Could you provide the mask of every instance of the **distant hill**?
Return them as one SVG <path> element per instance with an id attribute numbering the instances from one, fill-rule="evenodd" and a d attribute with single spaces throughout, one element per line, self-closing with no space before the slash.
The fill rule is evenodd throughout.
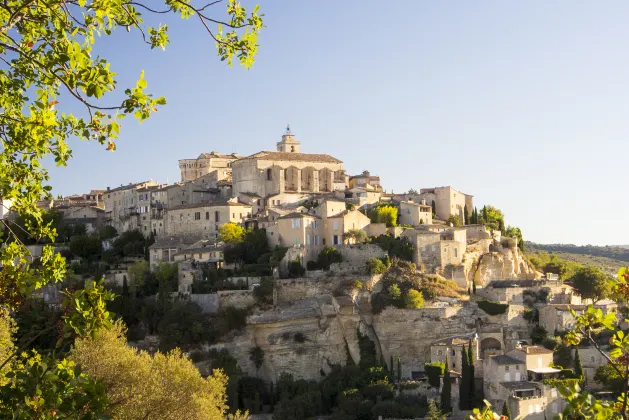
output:
<path id="1" fill-rule="evenodd" d="M 568 261 L 572 261 L 584 265 L 592 265 L 600 268 L 611 275 L 614 275 L 620 268 L 629 266 L 629 246 L 594 246 L 592 245 L 578 246 L 571 244 L 539 244 L 530 242 L 526 242 L 526 251 L 531 253 L 543 251 L 555 254 L 560 258 Z"/>

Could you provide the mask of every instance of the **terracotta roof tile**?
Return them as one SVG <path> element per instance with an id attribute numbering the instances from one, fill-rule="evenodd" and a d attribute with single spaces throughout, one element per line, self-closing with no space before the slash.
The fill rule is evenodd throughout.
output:
<path id="1" fill-rule="evenodd" d="M 327 154 L 310 154 L 302 153 L 280 152 L 262 151 L 242 159 L 259 159 L 279 161 L 313 162 L 332 163 L 343 163 L 343 162 Z"/>

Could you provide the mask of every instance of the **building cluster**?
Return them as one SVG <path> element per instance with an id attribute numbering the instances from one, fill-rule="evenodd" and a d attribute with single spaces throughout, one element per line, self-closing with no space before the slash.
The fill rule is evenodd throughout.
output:
<path id="1" fill-rule="evenodd" d="M 65 216 L 73 220 L 83 218 L 94 227 L 110 225 L 120 232 L 136 229 L 147 236 L 154 235 L 157 241 L 151 252 L 151 264 L 162 260 L 174 261 L 174 254 L 201 240 L 216 247 L 220 226 L 226 223 L 235 223 L 247 228 L 265 227 L 271 245 L 302 248 L 301 256 L 307 260 L 314 257 L 322 247 L 348 243 L 347 232 L 362 229 L 370 236 L 387 233 L 385 224 L 372 224 L 366 213 L 379 202 L 388 202 L 399 208 L 399 224 L 416 227 L 408 234 L 410 240 L 422 244 L 422 251 L 432 260 L 434 255 L 439 254 L 436 265 L 444 265 L 461 258 L 465 247 L 465 232 L 440 224 L 433 217 L 444 220 L 454 214 L 464 221 L 464 210 L 473 208 L 472 197 L 449 187 L 430 188 L 406 194 L 385 193 L 378 177 L 367 171 L 354 176 L 347 175 L 341 160 L 326 154 L 302 153 L 300 143 L 288 127 L 274 151 L 262 151 L 249 156 L 235 154 L 203 153 L 196 158 L 179 160 L 181 181 L 171 185 L 164 185 L 150 180 L 92 192 L 83 196 L 73 196 L 46 203 L 63 211 Z M 422 263 L 422 255 L 417 253 L 417 262 Z"/>

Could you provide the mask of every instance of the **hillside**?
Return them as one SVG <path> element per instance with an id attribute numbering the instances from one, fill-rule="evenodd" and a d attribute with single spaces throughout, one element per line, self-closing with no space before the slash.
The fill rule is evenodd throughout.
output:
<path id="1" fill-rule="evenodd" d="M 526 249 L 527 253 L 548 252 L 564 260 L 573 262 L 584 265 L 592 265 L 600 268 L 611 275 L 615 275 L 621 267 L 629 266 L 629 249 L 618 246 L 594 246 L 590 245 L 582 246 L 578 246 L 570 244 L 538 244 L 530 242 L 526 242 Z"/>

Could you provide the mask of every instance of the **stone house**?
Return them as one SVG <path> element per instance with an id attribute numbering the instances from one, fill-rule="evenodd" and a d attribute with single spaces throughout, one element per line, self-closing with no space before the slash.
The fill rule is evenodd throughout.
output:
<path id="1" fill-rule="evenodd" d="M 601 366 L 605 366 L 608 362 L 607 360 L 595 347 L 592 346 L 588 347 L 579 347 L 579 354 L 588 387 L 596 389 L 602 389 L 604 385 L 594 380 L 597 369 Z M 608 346 L 603 346 L 602 348 L 606 355 L 609 357 Z M 573 361 L 575 357 L 575 352 L 573 349 L 572 353 Z"/>
<path id="2" fill-rule="evenodd" d="M 191 245 L 175 253 L 173 257 L 175 262 L 186 261 L 193 261 L 201 263 L 211 263 L 217 268 L 221 268 L 224 262 L 224 253 L 225 245 L 222 243 L 218 243 L 212 240 L 204 239 L 198 241 Z"/>
<path id="3" fill-rule="evenodd" d="M 447 357 L 450 370 L 461 372 L 463 360 L 462 359 L 463 356 L 467 357 L 467 349 L 471 343 L 475 360 L 479 360 L 479 343 L 478 336 L 475 332 L 470 334 L 448 337 L 434 341 L 430 345 L 430 359 L 431 363 L 440 362 L 444 363 Z M 463 347 L 465 347 L 466 353 L 463 352 Z"/>
<path id="4" fill-rule="evenodd" d="M 119 187 L 112 189 L 109 186 L 103 195 L 105 203 L 105 219 L 120 233 L 129 230 L 137 228 L 137 219 L 138 209 L 137 194 L 136 190 L 150 186 L 157 185 L 155 181 L 151 180 Z"/>
<path id="5" fill-rule="evenodd" d="M 463 261 L 463 256 L 466 251 L 467 244 L 466 239 L 466 230 L 459 228 L 451 228 L 434 225 L 422 225 L 411 229 L 405 230 L 400 236 L 408 239 L 414 247 L 413 262 L 418 266 L 423 265 L 428 271 L 434 271 L 438 269 L 442 269 L 449 265 L 459 266 Z"/>
<path id="6" fill-rule="evenodd" d="M 217 200 L 212 202 L 206 203 L 182 205 L 174 207 L 168 209 L 165 216 L 165 234 L 169 236 L 187 236 L 194 235 L 199 236 L 205 239 L 218 239 L 218 228 L 225 223 L 230 223 L 243 224 L 245 219 L 251 217 L 251 206 L 233 201 L 221 200 Z"/>
<path id="7" fill-rule="evenodd" d="M 331 192 L 337 190 L 345 190 L 348 184 L 348 178 L 343 168 L 343 162 L 331 156 L 324 154 L 312 154 L 300 153 L 300 144 L 291 132 L 287 131 L 282 137 L 282 141 L 277 144 L 277 151 L 263 151 L 250 156 L 238 159 L 232 163 L 232 181 L 233 195 L 237 196 L 243 192 L 254 193 L 263 198 L 283 193 L 308 193 Z"/>
<path id="8" fill-rule="evenodd" d="M 346 190 L 343 195 L 347 202 L 353 204 L 358 209 L 363 209 L 367 210 L 372 208 L 378 203 L 379 203 L 382 195 L 381 191 L 366 187 L 353 187 Z"/>
<path id="9" fill-rule="evenodd" d="M 436 213 L 438 219 L 443 220 L 447 220 L 450 215 L 458 216 L 463 223 L 464 219 L 464 209 L 466 205 L 470 216 L 473 209 L 473 196 L 465 194 L 456 190 L 450 186 L 427 188 L 421 189 L 419 195 L 408 195 L 416 201 L 420 203 L 423 199 L 428 205 L 432 206 L 432 201 L 435 201 Z"/>
<path id="10" fill-rule="evenodd" d="M 425 199 L 423 201 L 419 203 L 412 201 L 402 201 L 399 205 L 399 223 L 403 225 L 419 226 L 420 225 L 432 225 L 432 209 L 430 205 L 426 205 Z"/>
<path id="11" fill-rule="evenodd" d="M 318 206 L 314 209 L 314 213 L 321 218 L 323 230 L 322 235 L 322 245 L 333 246 L 345 243 L 344 234 L 351 230 L 358 230 L 363 229 L 371 223 L 370 218 L 357 210 L 347 210 L 345 201 L 329 197 L 318 200 Z"/>
<path id="12" fill-rule="evenodd" d="M 274 245 L 285 246 L 301 245 L 310 246 L 317 246 L 322 245 L 322 235 L 324 231 L 321 218 L 317 215 L 297 212 L 293 212 L 288 214 L 278 217 L 275 223 L 267 229 L 267 235 L 269 239 L 269 245 L 273 247 Z"/>
<path id="13" fill-rule="evenodd" d="M 228 178 L 231 173 L 231 167 L 233 162 L 240 157 L 236 154 L 227 155 L 214 152 L 209 153 L 203 153 L 195 159 L 185 159 L 179 160 L 179 166 L 181 174 L 181 182 L 192 181 L 204 176 L 208 175 L 217 181 Z"/>
<path id="14" fill-rule="evenodd" d="M 349 189 L 358 188 L 367 188 L 382 192 L 383 190 L 380 181 L 380 177 L 371 175 L 369 171 L 363 171 L 360 175 L 350 176 L 349 179 Z"/>
<path id="15" fill-rule="evenodd" d="M 65 221 L 71 224 L 84 224 L 86 228 L 86 233 L 91 233 L 101 228 L 105 223 L 105 209 L 96 206 L 79 204 L 75 205 L 58 207 L 54 207 L 61 213 L 62 213 Z"/>
<path id="16" fill-rule="evenodd" d="M 573 309 L 577 316 L 582 315 L 587 309 L 587 305 L 583 304 L 579 305 L 571 304 L 549 304 L 539 308 L 540 325 L 546 329 L 550 334 L 555 331 L 560 332 L 574 327 L 575 318 L 572 314 Z M 604 315 L 617 311 L 617 304 L 612 301 L 599 301 L 596 305 L 592 305 L 597 309 L 601 309 Z"/>
<path id="17" fill-rule="evenodd" d="M 198 241 L 191 237 L 164 237 L 158 240 L 149 247 L 149 266 L 151 271 L 161 263 L 175 263 L 175 254 L 176 254 L 183 249 L 191 246 Z"/>

